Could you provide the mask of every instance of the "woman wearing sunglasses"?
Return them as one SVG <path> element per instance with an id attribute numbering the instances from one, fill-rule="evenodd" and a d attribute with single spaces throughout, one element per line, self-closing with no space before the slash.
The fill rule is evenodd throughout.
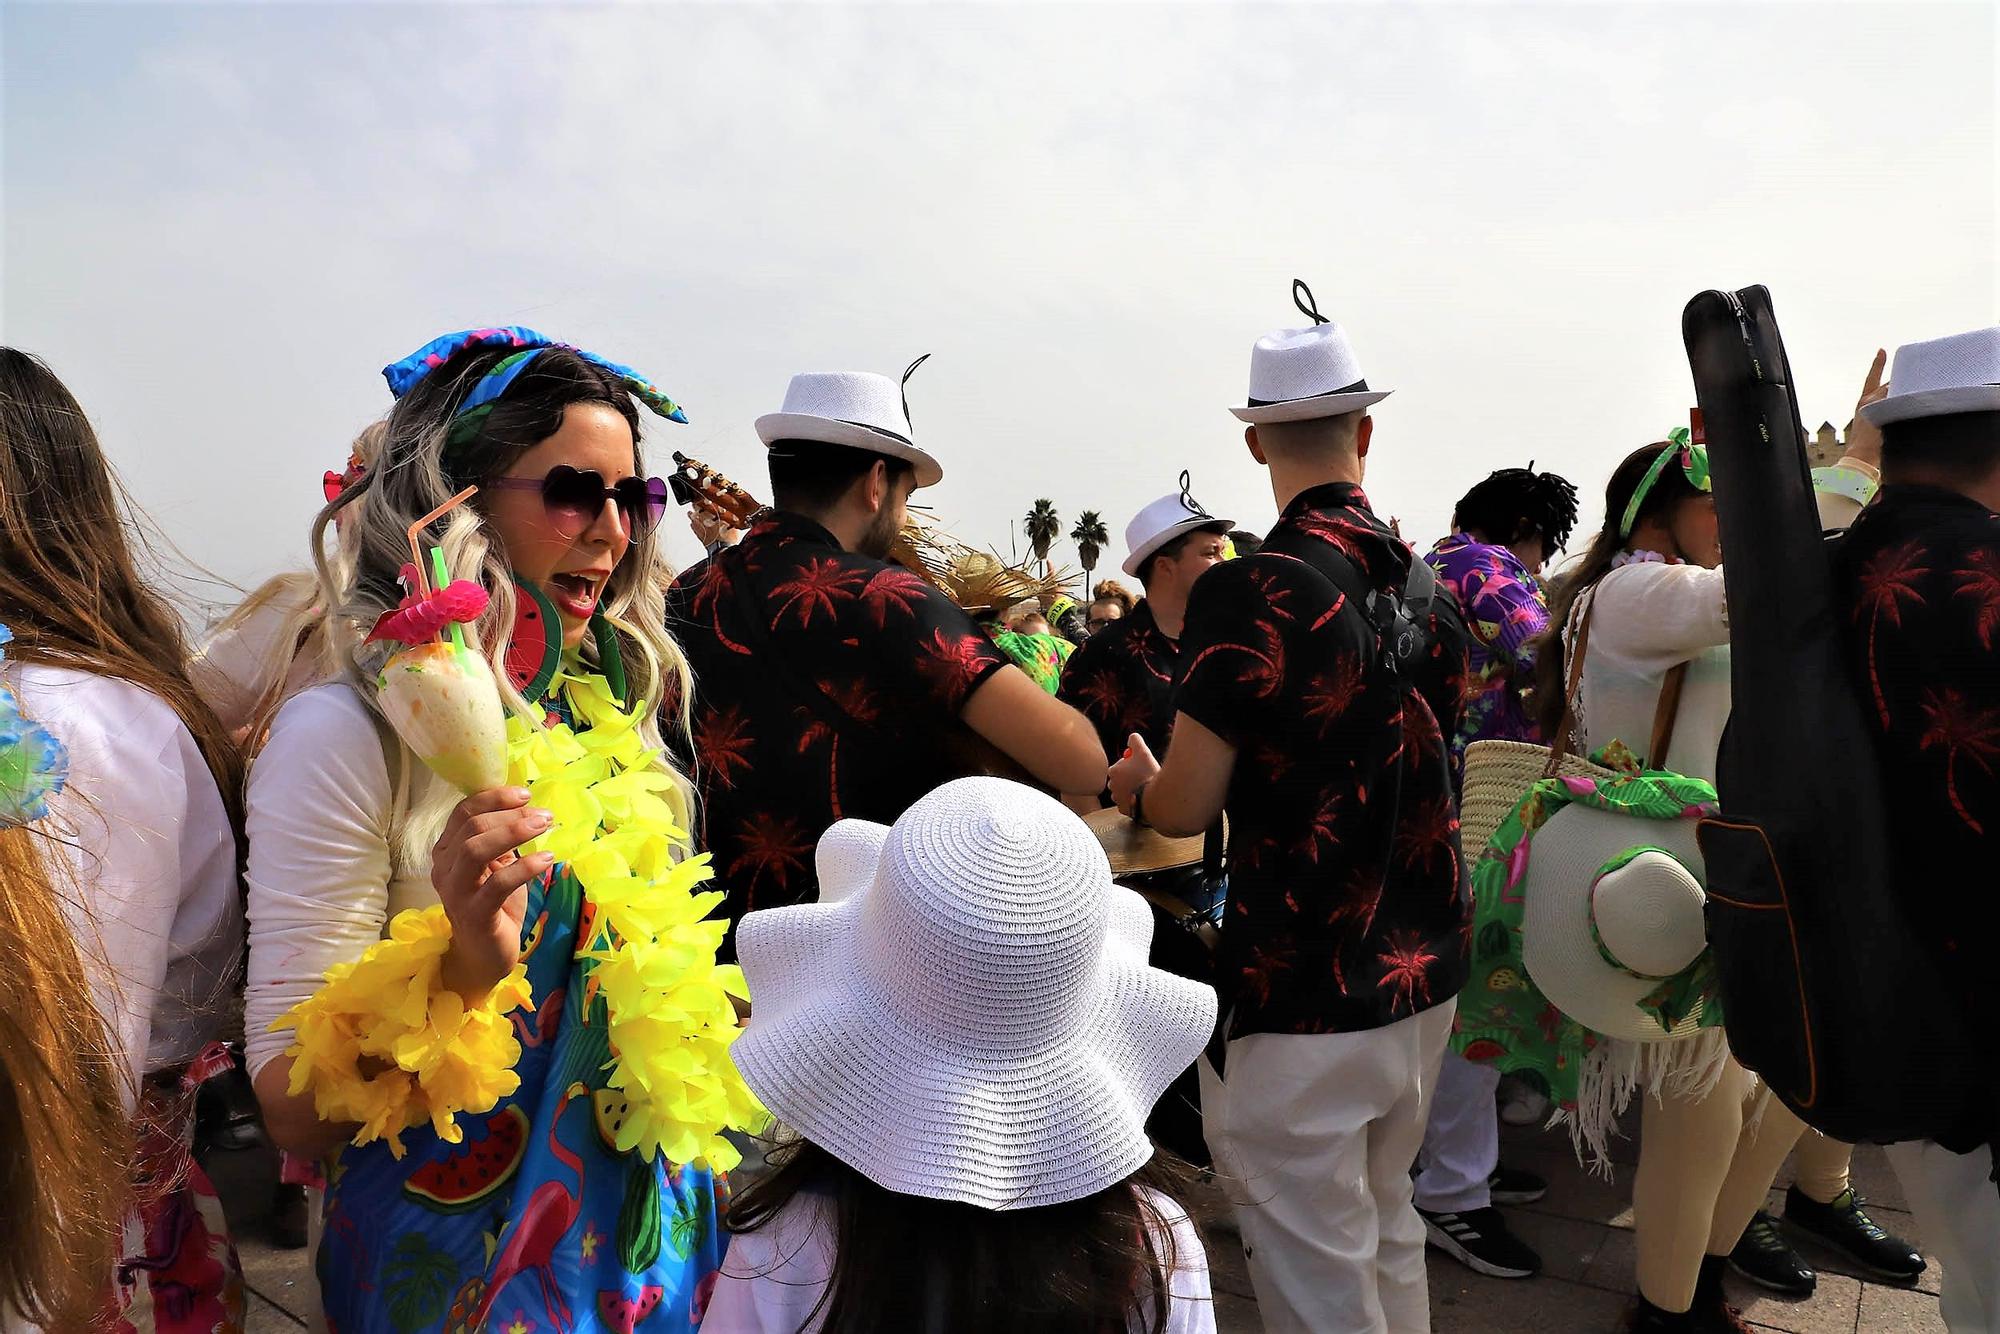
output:
<path id="1" fill-rule="evenodd" d="M 663 626 L 655 530 L 668 490 L 641 472 L 638 403 L 678 421 L 678 408 L 635 372 L 519 328 L 447 335 L 385 371 L 396 398 L 376 460 L 343 484 L 312 533 L 334 680 L 297 693 L 278 710 L 249 782 L 251 937 L 248 1024 L 250 1065 L 273 1139 L 292 1152 L 332 1157 L 317 1267 L 329 1322 L 345 1334 L 475 1328 L 628 1328 L 658 1311 L 661 1325 L 687 1328 L 720 1256 L 710 1162 L 731 1165 L 706 1137 L 658 1132 L 688 1108 L 662 1108 L 620 1082 L 636 1043 L 612 1041 L 615 997 L 599 968 L 620 942 L 604 925 L 617 912 L 548 852 L 515 855 L 523 843 L 604 817 L 582 800 L 536 810 L 524 786 L 462 796 L 429 773 L 386 724 L 375 701 L 375 679 L 394 644 L 368 638 L 405 601 L 410 527 L 470 486 L 478 493 L 429 527 L 454 579 L 476 582 L 490 601 L 463 633 L 494 664 L 519 755 L 538 746 L 606 763 L 676 816 L 647 822 L 628 810 L 617 836 L 650 841 L 652 860 L 594 830 L 606 855 L 623 848 L 640 887 L 686 862 L 684 779 L 659 760 L 658 707 L 668 689 L 686 698 L 684 661 Z M 423 1074 L 410 1108 L 363 1128 L 319 1108 L 365 1105 L 397 1071 L 323 1046 L 313 1017 L 339 984 L 335 966 L 389 957 L 428 920 L 446 943 L 429 973 L 430 1009 L 396 1065 L 415 1074 L 463 1013 L 488 1016 L 511 1066 L 478 1071 L 486 1096 L 454 1102 L 441 1075 Z M 677 967 L 652 979 L 663 994 L 710 972 L 720 924 Z M 456 1143 L 433 1126 L 455 1112 Z M 324 546 L 338 518 L 337 554 Z"/>

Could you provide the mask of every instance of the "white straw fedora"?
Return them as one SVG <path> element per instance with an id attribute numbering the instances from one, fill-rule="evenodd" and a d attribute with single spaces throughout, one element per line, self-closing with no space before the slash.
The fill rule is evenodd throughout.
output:
<path id="1" fill-rule="evenodd" d="M 779 1121 L 889 1190 L 997 1209 L 1036 1207 L 1082 1198 L 1123 1180 L 1153 1156 L 1144 1119 L 1169 1082 L 1189 1066 L 1211 1036 L 1217 1004 L 1213 990 L 1147 966 L 1152 917 L 1143 899 L 1113 884 L 1105 856 L 1084 823 L 1054 800 L 1021 784 L 984 776 L 947 783 L 920 800 L 882 836 L 873 864 L 865 853 L 880 827 L 833 826 L 834 851 L 822 850 L 822 902 L 749 913 L 739 928 L 739 956 L 754 999 L 753 1017 L 731 1052 L 746 1081 Z"/>
<path id="2" fill-rule="evenodd" d="M 1186 533 L 1218 525 L 1225 530 L 1232 528 L 1234 521 L 1209 514 L 1190 494 L 1190 473 L 1184 469 L 1180 475 L 1180 489 L 1145 506 L 1127 525 L 1125 535 L 1129 553 L 1121 567 L 1127 575 L 1137 577 L 1141 568 L 1154 552 Z"/>
<path id="3" fill-rule="evenodd" d="M 756 430 L 767 448 L 779 441 L 806 441 L 842 446 L 909 461 L 915 468 L 917 487 L 933 486 L 942 480 L 943 470 L 937 459 L 914 442 L 905 387 L 912 373 L 928 358 L 928 354 L 912 363 L 899 381 L 871 372 L 810 372 L 792 376 L 781 411 L 757 418 Z"/>
<path id="4" fill-rule="evenodd" d="M 1702 861 L 1692 819 L 1653 820 L 1571 804 L 1556 812 L 1532 837 L 1523 887 L 1522 963 L 1536 987 L 1563 1013 L 1604 1036 L 1636 1042 L 1653 1042 L 1696 1035 L 1701 1006 L 1693 1006 L 1670 1031 L 1640 1002 L 1695 966 L 1706 950 Z"/>
<path id="5" fill-rule="evenodd" d="M 1903 345 L 1897 349 L 1891 370 L 1889 395 L 1861 409 L 1861 417 L 1876 426 L 1917 418 L 1968 412 L 2000 410 L 2000 325 L 1948 337 Z"/>
<path id="6" fill-rule="evenodd" d="M 1229 409 L 1238 419 L 1251 423 L 1280 423 L 1320 418 L 1350 413 L 1386 398 L 1391 391 L 1370 389 L 1343 328 L 1320 314 L 1305 282 L 1294 279 L 1293 300 L 1300 310 L 1315 322 L 1310 326 L 1276 331 L 1260 338 L 1253 347 L 1248 398 L 1244 405 Z"/>

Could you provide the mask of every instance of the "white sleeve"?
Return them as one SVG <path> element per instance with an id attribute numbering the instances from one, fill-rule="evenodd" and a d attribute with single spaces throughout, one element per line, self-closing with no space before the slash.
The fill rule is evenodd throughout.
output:
<path id="1" fill-rule="evenodd" d="M 252 1076 L 290 1045 L 290 1032 L 270 1033 L 271 1024 L 319 988 L 330 965 L 355 959 L 383 934 L 392 864 L 387 830 L 393 797 L 382 741 L 366 707 L 348 686 L 334 684 L 302 692 L 278 710 L 266 744 L 252 766 L 247 789 L 248 875 L 250 942 L 246 1008 L 246 1050 Z"/>
<path id="2" fill-rule="evenodd" d="M 1157 1209 L 1171 1234 L 1175 1265 L 1169 1284 L 1170 1303 L 1164 1334 L 1216 1334 L 1215 1313 L 1205 1249 L 1190 1217 L 1180 1204 L 1164 1194 L 1148 1189 L 1147 1196 Z"/>
<path id="3" fill-rule="evenodd" d="M 793 1334 L 801 1329 L 831 1278 L 830 1226 L 819 1212 L 812 1196 L 802 1194 L 760 1229 L 732 1237 L 700 1326 L 701 1334 Z M 809 1328 L 818 1329 L 817 1320 Z"/>
<path id="4" fill-rule="evenodd" d="M 1644 671 L 1660 672 L 1729 642 L 1723 570 L 1649 562 L 1620 567 L 1606 574 L 1590 597 L 1592 610 L 1589 652 L 1607 652 Z"/>

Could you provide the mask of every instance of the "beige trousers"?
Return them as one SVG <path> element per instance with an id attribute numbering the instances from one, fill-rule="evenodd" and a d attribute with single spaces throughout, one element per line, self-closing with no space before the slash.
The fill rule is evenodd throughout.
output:
<path id="1" fill-rule="evenodd" d="M 1712 1090 L 1698 1100 L 1664 1094 L 1647 1097 L 1643 1108 L 1642 1139 L 1633 1195 L 1638 1289 L 1648 1301 L 1668 1312 L 1684 1312 L 1691 1307 L 1702 1258 L 1731 1252 L 1757 1209 L 1763 1206 L 1775 1174 L 1806 1128 L 1776 1100 L 1764 1096 L 1754 1077 L 1731 1059 Z"/>

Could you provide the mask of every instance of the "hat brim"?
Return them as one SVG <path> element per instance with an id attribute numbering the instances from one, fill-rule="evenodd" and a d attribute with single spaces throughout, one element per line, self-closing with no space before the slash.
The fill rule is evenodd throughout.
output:
<path id="1" fill-rule="evenodd" d="M 1971 385 L 1916 392 L 1905 395 L 1894 394 L 1861 408 L 1860 415 L 1869 424 L 1879 426 L 1895 422 L 1957 413 L 2000 410 L 2000 385 Z"/>
<path id="2" fill-rule="evenodd" d="M 809 414 L 777 413 L 760 416 L 754 425 L 766 448 L 778 440 L 803 440 L 847 447 L 907 461 L 914 466 L 917 487 L 933 486 L 942 481 L 943 469 L 937 459 L 922 449 L 861 425 Z"/>
<path id="3" fill-rule="evenodd" d="M 836 822 L 822 835 L 814 854 L 820 902 L 838 902 L 854 895 L 872 882 L 890 832 L 889 826 L 852 818 Z"/>
<path id="4" fill-rule="evenodd" d="M 1532 835 L 1523 887 L 1522 964 L 1536 987 L 1564 1014 L 1605 1037 L 1636 1042 L 1658 1042 L 1694 1036 L 1699 1032 L 1699 1006 L 1670 1032 L 1639 1005 L 1660 983 L 1632 976 L 1604 961 L 1591 934 L 1590 894 L 1601 867 L 1629 848 L 1652 846 L 1669 852 L 1703 884 L 1702 860 L 1692 819 L 1652 820 L 1569 804 Z"/>
<path id="5" fill-rule="evenodd" d="M 1342 415 L 1371 405 L 1388 397 L 1393 391 L 1372 391 L 1335 393 L 1256 406 L 1245 405 L 1232 407 L 1228 410 L 1241 421 L 1254 424 L 1292 422 Z"/>
<path id="6" fill-rule="evenodd" d="M 869 889 L 837 902 L 800 905 L 747 914 L 739 928 L 739 956 L 753 995 L 753 1017 L 730 1051 L 747 1084 L 781 1123 L 893 1192 L 1005 1210 L 1056 1204 L 1091 1195 L 1127 1178 L 1153 1156 L 1145 1119 L 1169 1083 L 1192 1063 L 1212 1034 L 1217 1004 L 1214 990 L 1146 965 L 1152 918 L 1146 903 L 1127 889 L 1108 888 L 1112 921 L 1089 1005 L 1065 1046 L 1003 1059 L 927 1042 L 884 1011 L 859 963 L 870 942 L 862 920 Z"/>
<path id="7" fill-rule="evenodd" d="M 1226 531 L 1234 527 L 1234 520 L 1216 516 L 1191 516 L 1152 536 L 1131 552 L 1120 567 L 1128 576 L 1137 577 L 1142 566 L 1159 549 L 1184 534 L 1219 525 Z"/>

